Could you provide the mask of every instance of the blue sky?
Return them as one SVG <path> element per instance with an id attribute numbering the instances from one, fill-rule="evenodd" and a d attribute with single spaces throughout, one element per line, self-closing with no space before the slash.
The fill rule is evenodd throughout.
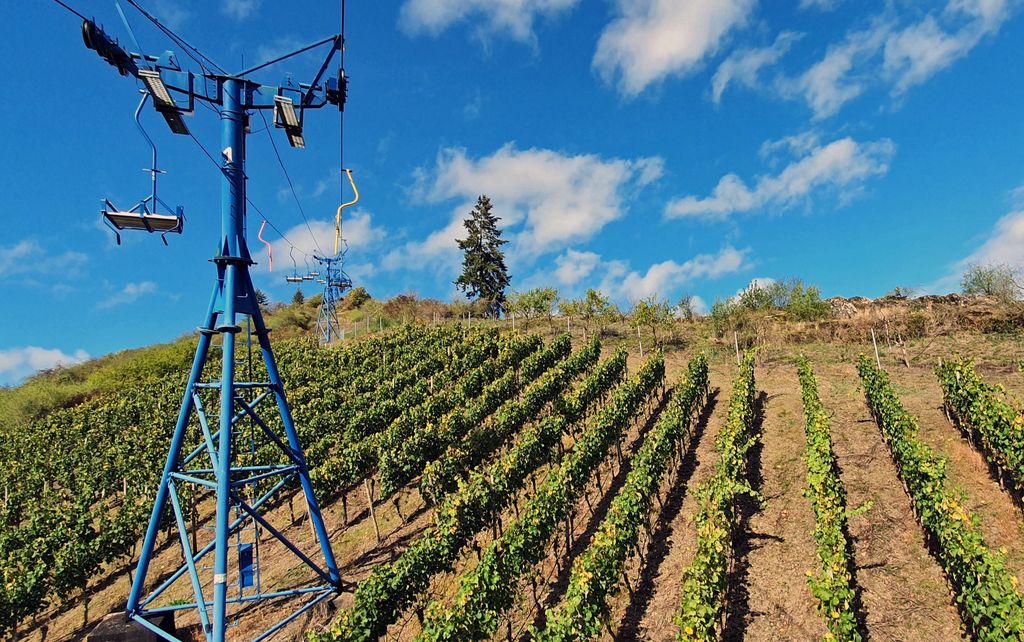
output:
<path id="1" fill-rule="evenodd" d="M 345 118 L 345 164 L 354 169 L 363 199 L 346 220 L 349 274 L 378 297 L 407 292 L 450 300 L 460 261 L 454 241 L 477 194 L 490 194 L 504 223 L 514 288 L 551 284 L 567 297 L 598 286 L 622 305 L 652 293 L 674 300 L 687 293 L 705 304 L 734 293 L 755 278 L 801 277 L 831 295 L 880 295 L 900 284 L 934 292 L 956 290 L 959 274 L 970 262 L 1024 263 L 1019 248 L 1024 240 L 1024 118 L 1024 25 L 1018 0 L 794 0 L 768 3 L 754 0 L 407 0 L 391 3 L 349 1 L 346 65 L 352 86 Z M 98 220 L 100 198 L 128 205 L 148 194 L 148 149 L 131 121 L 138 89 L 80 43 L 79 20 L 53 2 L 24 3 L 0 28 L 6 48 L 2 175 L 6 204 L 0 248 L 0 382 L 14 382 L 36 369 L 180 336 L 198 324 L 213 282 L 212 256 L 219 226 L 219 175 L 191 139 L 171 135 L 158 115 L 148 109 L 142 120 L 160 148 L 163 199 L 186 207 L 187 230 L 164 247 L 156 237 L 129 234 L 118 248 Z M 335 32 L 340 14 L 336 3 L 245 0 L 148 0 L 142 4 L 226 68 L 237 69 Z M 250 198 L 301 252 L 329 244 L 339 195 L 339 117 L 335 110 L 307 114 L 304 151 L 290 149 L 279 130 L 273 134 L 317 241 L 304 224 L 260 121 L 249 142 Z M 269 232 L 275 248 L 274 273 L 260 254 L 256 282 L 277 300 L 291 297 L 288 243 Z M 111 2 L 69 2 L 127 44 L 128 36 Z M 320 60 L 312 54 L 267 70 L 258 80 L 275 85 L 289 72 L 306 79 Z M 188 125 L 210 152 L 219 146 L 216 116 L 200 109 Z M 142 47 L 157 53 L 174 46 L 126 7 Z M 250 245 L 256 249 L 259 218 L 250 211 Z"/>

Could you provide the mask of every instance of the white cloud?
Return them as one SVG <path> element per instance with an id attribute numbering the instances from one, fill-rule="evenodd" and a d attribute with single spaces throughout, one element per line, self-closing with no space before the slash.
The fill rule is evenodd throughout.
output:
<path id="1" fill-rule="evenodd" d="M 573 286 L 591 275 L 600 262 L 600 256 L 592 252 L 584 252 L 571 249 L 555 259 L 556 267 L 554 274 L 558 282 L 564 285 Z"/>
<path id="2" fill-rule="evenodd" d="M 793 162 L 776 175 L 759 176 L 754 189 L 749 188 L 740 177 L 731 173 L 722 178 L 710 196 L 704 198 L 689 196 L 673 200 L 666 207 L 665 213 L 668 218 L 697 217 L 723 219 L 736 212 L 744 212 L 762 208 L 784 209 L 794 206 L 809 197 L 817 190 L 835 190 L 844 198 L 849 198 L 862 188 L 865 180 L 888 173 L 890 161 L 895 152 L 895 145 L 889 140 L 861 143 L 847 137 L 822 146 L 816 146 L 800 159 Z"/>
<path id="3" fill-rule="evenodd" d="M 1009 200 L 1014 209 L 1024 209 L 1024 186 L 1020 186 L 1010 191 Z"/>
<path id="4" fill-rule="evenodd" d="M 694 314 L 701 316 L 706 315 L 710 309 L 708 305 L 704 299 L 698 296 L 690 296 L 690 307 Z"/>
<path id="5" fill-rule="evenodd" d="M 627 96 L 635 96 L 651 85 L 671 75 L 683 75 L 693 70 L 718 49 L 728 33 L 744 24 L 756 5 L 756 0 L 636 0 L 617 0 L 618 15 L 602 32 L 592 64 L 608 83 L 617 83 L 620 92 Z"/>
<path id="6" fill-rule="evenodd" d="M 439 153 L 435 169 L 419 169 L 417 186 L 412 195 L 425 205 L 455 200 L 459 201 L 446 225 L 421 241 L 413 241 L 387 255 L 382 263 L 389 269 L 434 267 L 441 270 L 453 267 L 457 261 L 456 239 L 464 235 L 463 222 L 480 194 L 487 194 L 511 244 L 508 252 L 520 257 L 532 258 L 593 237 L 609 223 L 622 217 L 627 209 L 627 202 L 637 190 L 660 178 L 663 173 L 663 162 L 661 158 L 605 159 L 592 154 L 568 155 L 544 149 L 519 150 L 510 142 L 489 156 L 473 159 L 461 148 L 444 149 Z"/>
<path id="7" fill-rule="evenodd" d="M 11 246 L 0 246 L 0 279 L 10 277 L 29 275 L 50 274 L 59 272 L 67 276 L 77 276 L 89 258 L 83 253 L 72 251 L 56 254 L 52 254 L 36 241 L 32 239 L 26 239 L 18 242 Z"/>
<path id="8" fill-rule="evenodd" d="M 478 19 L 482 22 L 473 29 L 479 38 L 492 34 L 504 35 L 520 42 L 534 42 L 534 23 L 538 18 L 553 17 L 574 7 L 579 0 L 406 0 L 399 11 L 399 27 L 407 33 L 414 35 L 424 33 L 436 35 L 456 23 Z"/>
<path id="9" fill-rule="evenodd" d="M 962 272 L 967 267 L 973 264 L 1007 264 L 1017 268 L 1024 268 L 1024 257 L 1019 249 L 1024 246 L 1024 211 L 1014 211 L 1001 218 L 996 224 L 991 234 L 984 244 L 957 264 L 958 271 Z"/>
<path id="10" fill-rule="evenodd" d="M 271 242 L 274 262 L 273 270 L 284 275 L 290 275 L 296 270 L 300 275 L 315 267 L 310 259 L 304 259 L 304 255 L 311 257 L 315 254 L 333 254 L 335 238 L 335 220 L 314 219 L 309 221 L 309 227 L 304 222 L 284 231 L 285 238 L 273 239 L 277 234 L 269 229 L 265 230 L 263 237 Z M 357 258 L 361 252 L 380 243 L 387 236 L 384 229 L 374 226 L 371 213 L 361 209 L 353 211 L 347 209 L 343 219 L 342 234 L 350 249 L 350 258 Z M 345 265 L 346 272 L 353 278 L 373 276 L 373 266 L 349 260 Z M 256 242 L 251 245 L 260 271 L 270 270 L 270 263 L 266 246 Z M 293 243 L 296 251 L 290 252 L 291 246 L 289 242 Z M 294 256 L 295 265 L 291 264 Z"/>
<path id="11" fill-rule="evenodd" d="M 251 16 L 260 6 L 262 0 L 223 0 L 222 9 L 223 13 L 237 20 L 243 20 Z"/>
<path id="12" fill-rule="evenodd" d="M 749 249 L 738 250 L 732 247 L 725 247 L 716 254 L 701 254 L 681 263 L 671 260 L 652 265 L 643 273 L 629 269 L 628 265 L 621 261 L 609 262 L 600 289 L 620 301 L 634 302 L 646 297 L 654 295 L 671 300 L 671 295 L 679 288 L 700 279 L 714 279 L 750 268 Z"/>
<path id="13" fill-rule="evenodd" d="M 759 76 L 762 69 L 776 64 L 789 50 L 794 42 L 802 36 L 793 32 L 782 32 L 771 46 L 751 49 L 747 48 L 735 51 L 724 61 L 720 64 L 712 80 L 712 98 L 715 103 L 719 103 L 724 92 L 730 83 L 737 83 L 748 88 L 757 88 L 760 84 Z"/>
<path id="14" fill-rule="evenodd" d="M 474 94 L 473 98 L 466 103 L 463 108 L 463 115 L 466 120 L 476 120 L 481 114 L 483 103 L 483 99 L 480 91 L 478 89 Z"/>
<path id="15" fill-rule="evenodd" d="M 935 17 L 928 15 L 920 22 L 901 31 L 890 35 L 885 44 L 883 65 L 884 74 L 894 82 L 893 95 L 900 95 L 912 87 L 923 83 L 937 73 L 947 68 L 974 49 L 984 37 L 997 32 L 1010 13 L 1007 0 L 951 0 L 944 14 L 953 19 L 967 17 L 968 21 L 957 29 L 948 32 L 941 27 Z"/>
<path id="16" fill-rule="evenodd" d="M 763 290 L 768 288 L 777 282 L 777 280 L 771 277 L 754 277 L 748 284 L 748 285 L 738 290 L 735 295 L 737 298 L 745 292 L 749 290 Z"/>
<path id="17" fill-rule="evenodd" d="M 794 135 L 784 137 L 780 139 L 763 142 L 758 154 L 764 159 L 771 161 L 777 160 L 778 155 L 785 150 L 798 157 L 810 154 L 820 145 L 821 136 L 816 130 L 809 131 Z"/>
<path id="18" fill-rule="evenodd" d="M 14 275 L 31 269 L 30 263 L 41 257 L 42 249 L 36 241 L 30 240 L 25 240 L 8 247 L 0 247 L 0 277 Z"/>
<path id="19" fill-rule="evenodd" d="M 961 278 L 968 267 L 975 265 L 1004 264 L 1020 270 L 1024 270 L 1024 257 L 1019 250 L 1024 244 L 1024 211 L 1014 211 L 1007 214 L 997 221 L 984 243 L 967 256 L 953 264 L 947 273 L 932 283 L 922 286 L 921 290 L 926 293 L 942 294 L 960 290 Z"/>
<path id="20" fill-rule="evenodd" d="M 69 355 L 58 349 L 47 349 L 35 346 L 27 346 L 18 348 L 0 349 L 0 385 L 16 384 L 26 377 L 38 371 L 51 369 L 60 366 L 70 366 L 84 361 L 90 358 L 89 354 L 80 348 Z"/>
<path id="21" fill-rule="evenodd" d="M 1019 3 L 1015 0 L 949 0 L 944 9 L 927 13 L 909 22 L 900 19 L 890 10 L 882 17 L 876 17 L 868 28 L 848 33 L 843 41 L 830 47 L 823 58 L 795 79 L 783 79 L 777 84 L 782 95 L 802 97 L 814 113 L 816 120 L 835 115 L 845 104 L 861 95 L 871 86 L 888 85 L 893 96 L 900 97 L 911 88 L 925 82 L 971 52 L 984 38 L 997 32 Z"/>
<path id="22" fill-rule="evenodd" d="M 191 12 L 175 0 L 153 0 L 146 5 L 151 13 L 161 20 L 161 22 L 173 30 L 179 29 L 185 25 L 191 17 Z"/>
<path id="23" fill-rule="evenodd" d="M 800 9 L 807 9 L 812 8 L 825 11 L 829 11 L 835 9 L 844 0 L 801 0 L 800 5 Z"/>
<path id="24" fill-rule="evenodd" d="M 794 81 L 783 81 L 781 87 L 783 91 L 802 95 L 818 120 L 836 113 L 846 103 L 862 94 L 872 78 L 852 75 L 854 71 L 859 69 L 865 61 L 876 55 L 885 41 L 889 28 L 889 24 L 878 22 L 869 29 L 850 33 L 843 42 L 830 47 L 824 57 Z"/>
<path id="25" fill-rule="evenodd" d="M 157 283 L 150 281 L 144 281 L 139 283 L 129 282 L 121 289 L 97 304 L 97 309 L 106 309 L 135 302 L 144 295 L 155 293 L 158 289 Z"/>

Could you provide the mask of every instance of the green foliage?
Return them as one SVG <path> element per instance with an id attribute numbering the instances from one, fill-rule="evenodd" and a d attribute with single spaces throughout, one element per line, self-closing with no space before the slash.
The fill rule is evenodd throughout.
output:
<path id="1" fill-rule="evenodd" d="M 799 321 L 816 321 L 826 319 L 831 316 L 831 304 L 821 298 L 820 291 L 816 286 L 803 287 L 799 281 L 790 291 L 785 306 L 785 310 L 792 319 Z"/>
<path id="2" fill-rule="evenodd" d="M 488 638 L 496 631 L 502 614 L 513 605 L 516 593 L 515 586 L 549 551 L 549 540 L 585 488 L 593 472 L 606 457 L 612 444 L 620 440 L 645 402 L 652 397 L 664 377 L 664 357 L 659 353 L 647 361 L 630 381 L 619 388 L 611 402 L 601 410 L 576 442 L 572 451 L 520 511 L 520 517 L 507 526 L 501 536 L 486 548 L 477 567 L 462 576 L 453 605 L 448 607 L 436 602 L 429 606 L 420 638 L 425 641 L 463 642 Z"/>
<path id="3" fill-rule="evenodd" d="M 776 291 L 780 285 L 777 281 L 766 286 L 756 282 L 752 282 L 749 286 L 739 293 L 737 300 L 738 305 L 748 310 L 756 311 L 774 309 L 782 306 L 777 305 L 778 299 L 778 295 Z"/>
<path id="4" fill-rule="evenodd" d="M 172 421 L 181 401 L 187 362 L 164 374 L 134 380 L 73 407 L 51 413 L 0 439 L 0 485 L 4 490 L 0 513 L 0 635 L 22 619 L 44 608 L 53 596 L 62 597 L 80 589 L 102 565 L 124 560 L 145 529 L 152 507 L 152 491 L 160 478 L 171 432 L 165 422 Z M 349 432 L 374 428 L 358 424 L 364 419 L 413 401 L 406 393 L 428 376 L 456 371 L 475 351 L 493 355 L 497 333 L 466 335 L 459 325 L 433 329 L 406 327 L 342 350 L 322 350 L 312 341 L 278 341 L 275 351 L 311 471 L 322 476 L 325 454 Z M 266 462 L 281 452 L 269 439 L 258 437 L 252 461 Z M 195 426 L 184 446 L 189 450 L 201 441 Z M 185 356 L 191 349 L 186 343 L 168 348 L 169 353 Z M 191 509 L 192 495 L 180 488 L 186 512 Z M 279 429 L 279 419 L 268 414 L 270 428 Z M 219 371 L 216 350 L 209 369 Z M 262 365 L 255 364 L 254 376 L 260 378 Z M 153 359 L 175 359 L 157 352 Z"/>
<path id="5" fill-rule="evenodd" d="M 722 336 L 728 332 L 743 330 L 750 322 L 750 311 L 733 299 L 716 299 L 709 312 L 709 318 L 713 332 L 718 336 Z"/>
<path id="6" fill-rule="evenodd" d="M 463 271 L 454 284 L 465 293 L 467 298 L 480 301 L 485 305 L 488 315 L 494 318 L 499 317 L 504 310 L 506 301 L 505 290 L 511 282 L 501 248 L 507 241 L 500 238 L 502 233 L 498 225 L 499 218 L 492 214 L 492 206 L 488 197 L 481 195 L 469 217 L 463 222 L 467 232 L 466 238 L 457 241 L 459 247 L 463 252 Z"/>
<path id="7" fill-rule="evenodd" d="M 621 315 L 617 307 L 611 303 L 609 298 L 597 290 L 591 288 L 587 290 L 584 301 L 584 316 L 588 321 L 592 321 L 596 323 L 601 331 L 609 324 L 619 319 Z"/>
<path id="8" fill-rule="evenodd" d="M 564 601 L 557 609 L 549 609 L 546 618 L 547 626 L 542 630 L 533 632 L 532 639 L 541 642 L 575 642 L 598 637 L 609 616 L 608 597 L 617 592 L 626 561 L 636 552 L 641 525 L 649 521 L 654 495 L 660 487 L 672 455 L 681 451 L 690 442 L 693 420 L 708 395 L 708 362 L 703 354 L 690 361 L 687 373 L 676 388 L 671 402 L 632 460 L 631 469 L 621 490 L 612 501 L 608 514 L 596 533 L 589 547 L 574 563 Z"/>
<path id="9" fill-rule="evenodd" d="M 301 304 L 294 304 L 279 309 L 266 323 L 276 331 L 283 333 L 290 332 L 297 334 L 306 334 L 315 326 L 317 310 Z"/>
<path id="10" fill-rule="evenodd" d="M 583 323 L 587 332 L 596 324 L 599 330 L 603 330 L 607 325 L 619 319 L 621 315 L 618 309 L 608 298 L 599 291 L 592 288 L 587 290 L 586 294 L 580 299 L 559 301 L 558 307 L 561 314 L 580 319 Z"/>
<path id="11" fill-rule="evenodd" d="M 388 497 L 423 471 L 426 465 L 457 445 L 472 430 L 479 426 L 505 403 L 522 392 L 523 388 L 567 356 L 571 349 L 571 341 L 568 335 L 561 335 L 544 349 L 532 354 L 524 350 L 502 377 L 487 384 L 477 398 L 472 401 L 462 399 L 448 410 L 439 422 L 417 421 L 406 430 L 390 430 L 382 435 L 379 462 L 379 477 L 382 497 Z"/>
<path id="12" fill-rule="evenodd" d="M 459 480 L 496 450 L 504 445 L 528 422 L 533 420 L 550 403 L 554 402 L 572 382 L 575 378 L 588 372 L 599 361 L 601 342 L 595 337 L 586 346 L 545 373 L 522 392 L 519 399 L 509 399 L 487 419 L 471 429 L 462 442 L 449 447 L 443 454 L 427 464 L 424 469 L 419 483 L 420 495 L 436 505 L 448 493 L 456 488 Z"/>
<path id="13" fill-rule="evenodd" d="M 906 286 L 896 286 L 893 290 L 887 293 L 883 298 L 889 299 L 902 300 L 910 299 L 914 296 L 915 292 L 914 288 Z"/>
<path id="14" fill-rule="evenodd" d="M 988 461 L 1006 474 L 1018 491 L 1024 490 L 1024 418 L 1019 407 L 1009 401 L 1004 388 L 986 383 L 977 373 L 971 360 L 957 359 L 937 365 L 935 371 L 943 390 L 945 406 L 957 425 L 984 455 Z"/>
<path id="15" fill-rule="evenodd" d="M 808 359 L 802 358 L 797 362 L 805 416 L 806 448 L 804 456 L 808 468 L 806 496 L 812 501 L 816 519 L 814 534 L 821 571 L 817 576 L 809 572 L 807 580 L 813 594 L 818 600 L 818 605 L 832 639 L 842 642 L 860 642 L 863 638 L 859 631 L 855 607 L 856 594 L 851 570 L 854 566 L 850 543 L 846 534 L 847 515 L 845 491 L 839 475 L 838 466 L 832 447 L 829 418 L 819 398 L 815 376 Z"/>
<path id="16" fill-rule="evenodd" d="M 580 299 L 562 299 L 557 302 L 556 306 L 559 314 L 564 317 L 579 319 L 583 319 L 584 307 Z"/>
<path id="17" fill-rule="evenodd" d="M 343 310 L 353 310 L 361 308 L 363 305 L 372 299 L 370 295 L 363 286 L 357 286 L 350 291 L 344 298 L 341 306 Z"/>
<path id="18" fill-rule="evenodd" d="M 531 473 L 556 458 L 562 437 L 570 428 L 581 421 L 588 410 L 601 401 L 622 378 L 626 371 L 626 351 L 620 350 L 601 364 L 586 380 L 554 406 L 558 411 L 525 431 L 503 457 L 486 468 L 473 470 L 454 493 L 446 496 L 435 511 L 433 525 L 394 561 L 379 564 L 356 589 L 354 606 L 340 614 L 329 630 L 319 634 L 306 634 L 310 642 L 369 642 L 383 636 L 388 628 L 429 586 L 433 576 L 450 568 L 472 537 L 495 520 L 500 512 L 508 507 Z"/>
<path id="19" fill-rule="evenodd" d="M 820 290 L 815 286 L 805 286 L 800 279 L 787 279 L 782 281 L 772 281 L 768 283 L 753 282 L 736 297 L 727 299 L 716 299 L 709 313 L 712 327 L 716 335 L 721 336 L 727 332 L 745 330 L 759 315 L 783 310 L 788 318 L 798 321 L 819 321 L 831 317 L 831 304 L 821 298 Z"/>
<path id="20" fill-rule="evenodd" d="M 270 303 L 270 299 L 268 295 L 261 289 L 257 288 L 255 291 L 255 297 L 258 305 L 260 309 L 265 311 L 268 307 Z"/>
<path id="21" fill-rule="evenodd" d="M 961 279 L 961 286 L 964 293 L 970 295 L 985 295 L 994 296 L 1005 302 L 1011 302 L 1019 299 L 1021 290 L 1016 281 L 1018 274 L 1018 270 L 1006 264 L 989 264 L 983 265 L 973 264 L 968 267 Z"/>
<path id="22" fill-rule="evenodd" d="M 1024 639 L 1024 599 L 1017 590 L 1018 580 L 1006 569 L 1003 555 L 988 548 L 981 533 L 980 518 L 965 507 L 969 499 L 960 491 L 947 489 L 945 463 L 919 438 L 917 422 L 903 407 L 886 374 L 863 354 L 857 364 L 869 406 L 888 446 L 912 501 L 919 522 L 935 544 L 936 554 L 951 586 L 965 626 L 975 639 L 987 642 Z"/>
<path id="23" fill-rule="evenodd" d="M 635 303 L 630 315 L 633 324 L 650 329 L 657 345 L 657 329 L 670 326 L 674 320 L 671 306 L 667 300 L 662 300 L 653 295 Z"/>
<path id="24" fill-rule="evenodd" d="M 454 360 L 456 365 L 432 377 L 420 377 L 399 396 L 372 404 L 364 412 L 353 415 L 342 442 L 326 450 L 323 465 L 310 472 L 314 488 L 326 495 L 339 492 L 362 480 L 380 465 L 388 466 L 388 477 L 402 475 L 415 466 L 417 454 L 432 444 L 431 432 L 439 421 L 451 430 L 465 422 L 468 413 L 474 417 L 485 407 L 493 405 L 503 395 L 514 394 L 515 365 L 540 348 L 542 343 L 537 337 L 511 339 L 495 356 L 493 350 L 496 346 L 492 341 L 486 341 L 468 351 L 464 358 Z M 472 398 L 473 408 L 465 408 Z M 430 392 L 436 385 L 437 393 Z"/>
<path id="25" fill-rule="evenodd" d="M 299 305 L 304 304 L 305 300 L 305 296 L 300 288 L 297 288 L 291 300 L 291 304 Z"/>
<path id="26" fill-rule="evenodd" d="M 517 318 L 528 319 L 543 317 L 550 317 L 557 298 L 557 290 L 553 288 L 536 288 L 523 292 L 512 292 L 509 296 L 506 312 L 515 314 Z"/>
<path id="27" fill-rule="evenodd" d="M 126 386 L 131 387 L 159 380 L 171 374 L 187 371 L 195 350 L 195 341 L 191 339 L 118 352 L 69 367 L 61 367 L 34 375 L 17 388 L 0 388 L 0 436 L 24 429 L 33 421 L 47 414 L 100 395 L 112 393 Z"/>
<path id="28" fill-rule="evenodd" d="M 747 352 L 735 382 L 725 424 L 715 440 L 715 449 L 718 455 L 713 476 L 698 487 L 695 494 L 699 504 L 697 516 L 697 549 L 692 563 L 682 573 L 682 597 L 675 619 L 679 629 L 677 636 L 678 640 L 708 642 L 718 639 L 718 625 L 725 607 L 726 578 L 733 536 L 738 524 L 736 517 L 737 500 L 742 494 L 756 495 L 746 482 L 748 452 L 759 438 L 751 433 L 754 416 L 754 352 Z"/>

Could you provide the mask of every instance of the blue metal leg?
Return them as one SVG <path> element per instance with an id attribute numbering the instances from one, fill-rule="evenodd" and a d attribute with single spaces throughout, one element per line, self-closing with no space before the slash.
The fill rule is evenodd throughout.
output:
<path id="1" fill-rule="evenodd" d="M 340 577 L 318 502 L 314 494 L 302 448 L 299 442 L 271 346 L 267 329 L 258 308 L 252 316 L 262 354 L 275 395 L 289 445 L 296 454 L 300 467 L 299 476 L 305 497 L 309 505 L 310 515 L 331 580 L 336 586 L 340 586 Z M 246 274 L 247 286 L 251 295 L 255 297 L 254 289 L 250 276 Z"/>
<path id="2" fill-rule="evenodd" d="M 134 578 L 131 589 L 127 608 L 129 616 L 133 615 L 139 607 L 159 528 L 160 517 L 167 499 L 170 476 L 174 470 L 181 450 L 192 407 L 192 391 L 201 374 L 207 359 L 210 342 L 210 334 L 204 331 L 200 335 L 189 378 L 179 412 L 168 455 L 163 472 Z M 215 288 L 209 304 L 203 328 L 211 331 L 217 319 L 216 306 L 219 288 Z"/>

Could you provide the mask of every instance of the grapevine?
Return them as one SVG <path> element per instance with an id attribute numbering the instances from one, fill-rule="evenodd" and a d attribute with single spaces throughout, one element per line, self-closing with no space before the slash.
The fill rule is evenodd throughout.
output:
<path id="1" fill-rule="evenodd" d="M 432 577 L 450 567 L 472 536 L 492 522 L 500 511 L 508 506 L 531 473 L 557 455 L 557 445 L 566 431 L 589 408 L 603 398 L 624 375 L 626 368 L 626 352 L 620 349 L 614 356 L 602 362 L 592 374 L 559 404 L 563 411 L 550 416 L 526 431 L 504 457 L 485 469 L 473 471 L 457 490 L 444 499 L 435 512 L 433 526 L 394 561 L 378 565 L 356 590 L 354 607 L 343 612 L 327 632 L 307 635 L 311 642 L 372 641 L 384 635 L 388 626 L 426 590 Z M 575 414 L 568 416 L 564 410 L 571 405 Z"/>
<path id="2" fill-rule="evenodd" d="M 935 370 L 943 390 L 945 407 L 956 424 L 997 470 L 1009 477 L 1017 492 L 1024 491 L 1024 418 L 1019 407 L 1009 401 L 1005 389 L 986 383 L 976 372 L 973 362 L 958 359 L 954 361 L 939 364 Z"/>
<path id="3" fill-rule="evenodd" d="M 948 489 L 944 462 L 918 436 L 918 423 L 905 409 L 894 391 L 887 374 L 862 354 L 858 368 L 870 410 L 890 450 L 900 476 L 910 496 L 917 518 L 933 544 L 938 559 L 951 585 L 965 625 L 975 638 L 987 642 L 1002 640 L 1024 640 L 1024 599 L 1017 590 L 1018 580 L 1006 569 L 1002 553 L 991 551 L 980 532 L 980 518 L 966 508 L 967 496 L 960 491 Z"/>
<path id="4" fill-rule="evenodd" d="M 531 355 L 523 360 L 518 370 L 510 370 L 502 377 L 487 386 L 476 400 L 460 408 L 455 406 L 437 425 L 431 422 L 417 422 L 407 430 L 389 430 L 381 439 L 379 469 L 382 498 L 389 496 L 421 473 L 426 465 L 441 455 L 448 447 L 453 445 L 475 426 L 479 425 L 505 402 L 519 393 L 523 384 L 538 377 L 568 355 L 571 348 L 570 335 L 561 335 L 544 349 Z"/>
<path id="5" fill-rule="evenodd" d="M 619 494 L 613 499 L 608 515 L 599 528 L 590 546 L 574 564 L 563 604 L 556 610 L 547 611 L 547 627 L 534 633 L 533 638 L 539 642 L 566 642 L 592 639 L 598 636 L 608 616 L 607 598 L 616 592 L 625 563 L 636 550 L 641 526 L 648 521 L 654 493 L 659 489 L 671 456 L 682 442 L 689 442 L 693 420 L 708 395 L 708 361 L 702 354 L 691 361 L 685 378 L 676 388 L 671 402 L 632 460 L 632 467 Z"/>
<path id="6" fill-rule="evenodd" d="M 714 475 L 697 489 L 695 494 L 699 503 L 697 518 L 697 549 L 692 564 L 683 571 L 681 601 L 676 617 L 679 641 L 709 641 L 717 639 L 719 623 L 725 610 L 726 581 L 730 551 L 737 524 L 736 516 L 737 500 L 741 494 L 755 494 L 746 482 L 747 456 L 758 437 L 751 434 L 754 412 L 753 408 L 755 387 L 753 352 L 746 354 L 735 382 L 726 422 L 716 439 L 715 449 L 718 454 Z"/>
<path id="7" fill-rule="evenodd" d="M 546 373 L 523 392 L 521 399 L 508 400 L 486 421 L 471 430 L 462 443 L 452 446 L 439 458 L 426 465 L 419 486 L 422 497 L 436 504 L 444 495 L 454 489 L 464 472 L 472 469 L 482 462 L 484 458 L 500 447 L 528 422 L 533 420 L 550 402 L 557 398 L 576 377 L 592 368 L 600 354 L 600 342 L 596 337 L 587 346 Z"/>
<path id="8" fill-rule="evenodd" d="M 815 512 L 816 522 L 814 533 L 821 570 L 818 576 L 808 573 L 808 583 L 812 592 L 819 602 L 819 610 L 825 617 L 826 626 L 834 639 L 841 641 L 860 642 L 863 638 L 858 628 L 854 579 L 851 570 L 854 566 L 848 537 L 845 490 L 838 473 L 838 466 L 832 448 L 829 419 L 819 398 L 814 373 L 809 362 L 801 357 L 798 367 L 805 416 L 807 479 L 808 488 L 805 493 L 811 500 Z"/>
<path id="9" fill-rule="evenodd" d="M 612 445 L 624 435 L 644 403 L 652 397 L 664 377 L 664 357 L 659 353 L 649 359 L 633 378 L 618 390 L 614 398 L 593 420 L 563 463 L 527 503 L 519 518 L 512 522 L 500 537 L 488 546 L 476 567 L 462 577 L 453 605 L 447 608 L 436 602 L 429 607 L 420 639 L 427 641 L 461 641 L 485 639 L 496 631 L 502 614 L 514 604 L 514 585 L 548 553 L 548 542 L 558 525 L 567 518 L 575 501 L 584 490 L 591 475 L 605 458 Z"/>

